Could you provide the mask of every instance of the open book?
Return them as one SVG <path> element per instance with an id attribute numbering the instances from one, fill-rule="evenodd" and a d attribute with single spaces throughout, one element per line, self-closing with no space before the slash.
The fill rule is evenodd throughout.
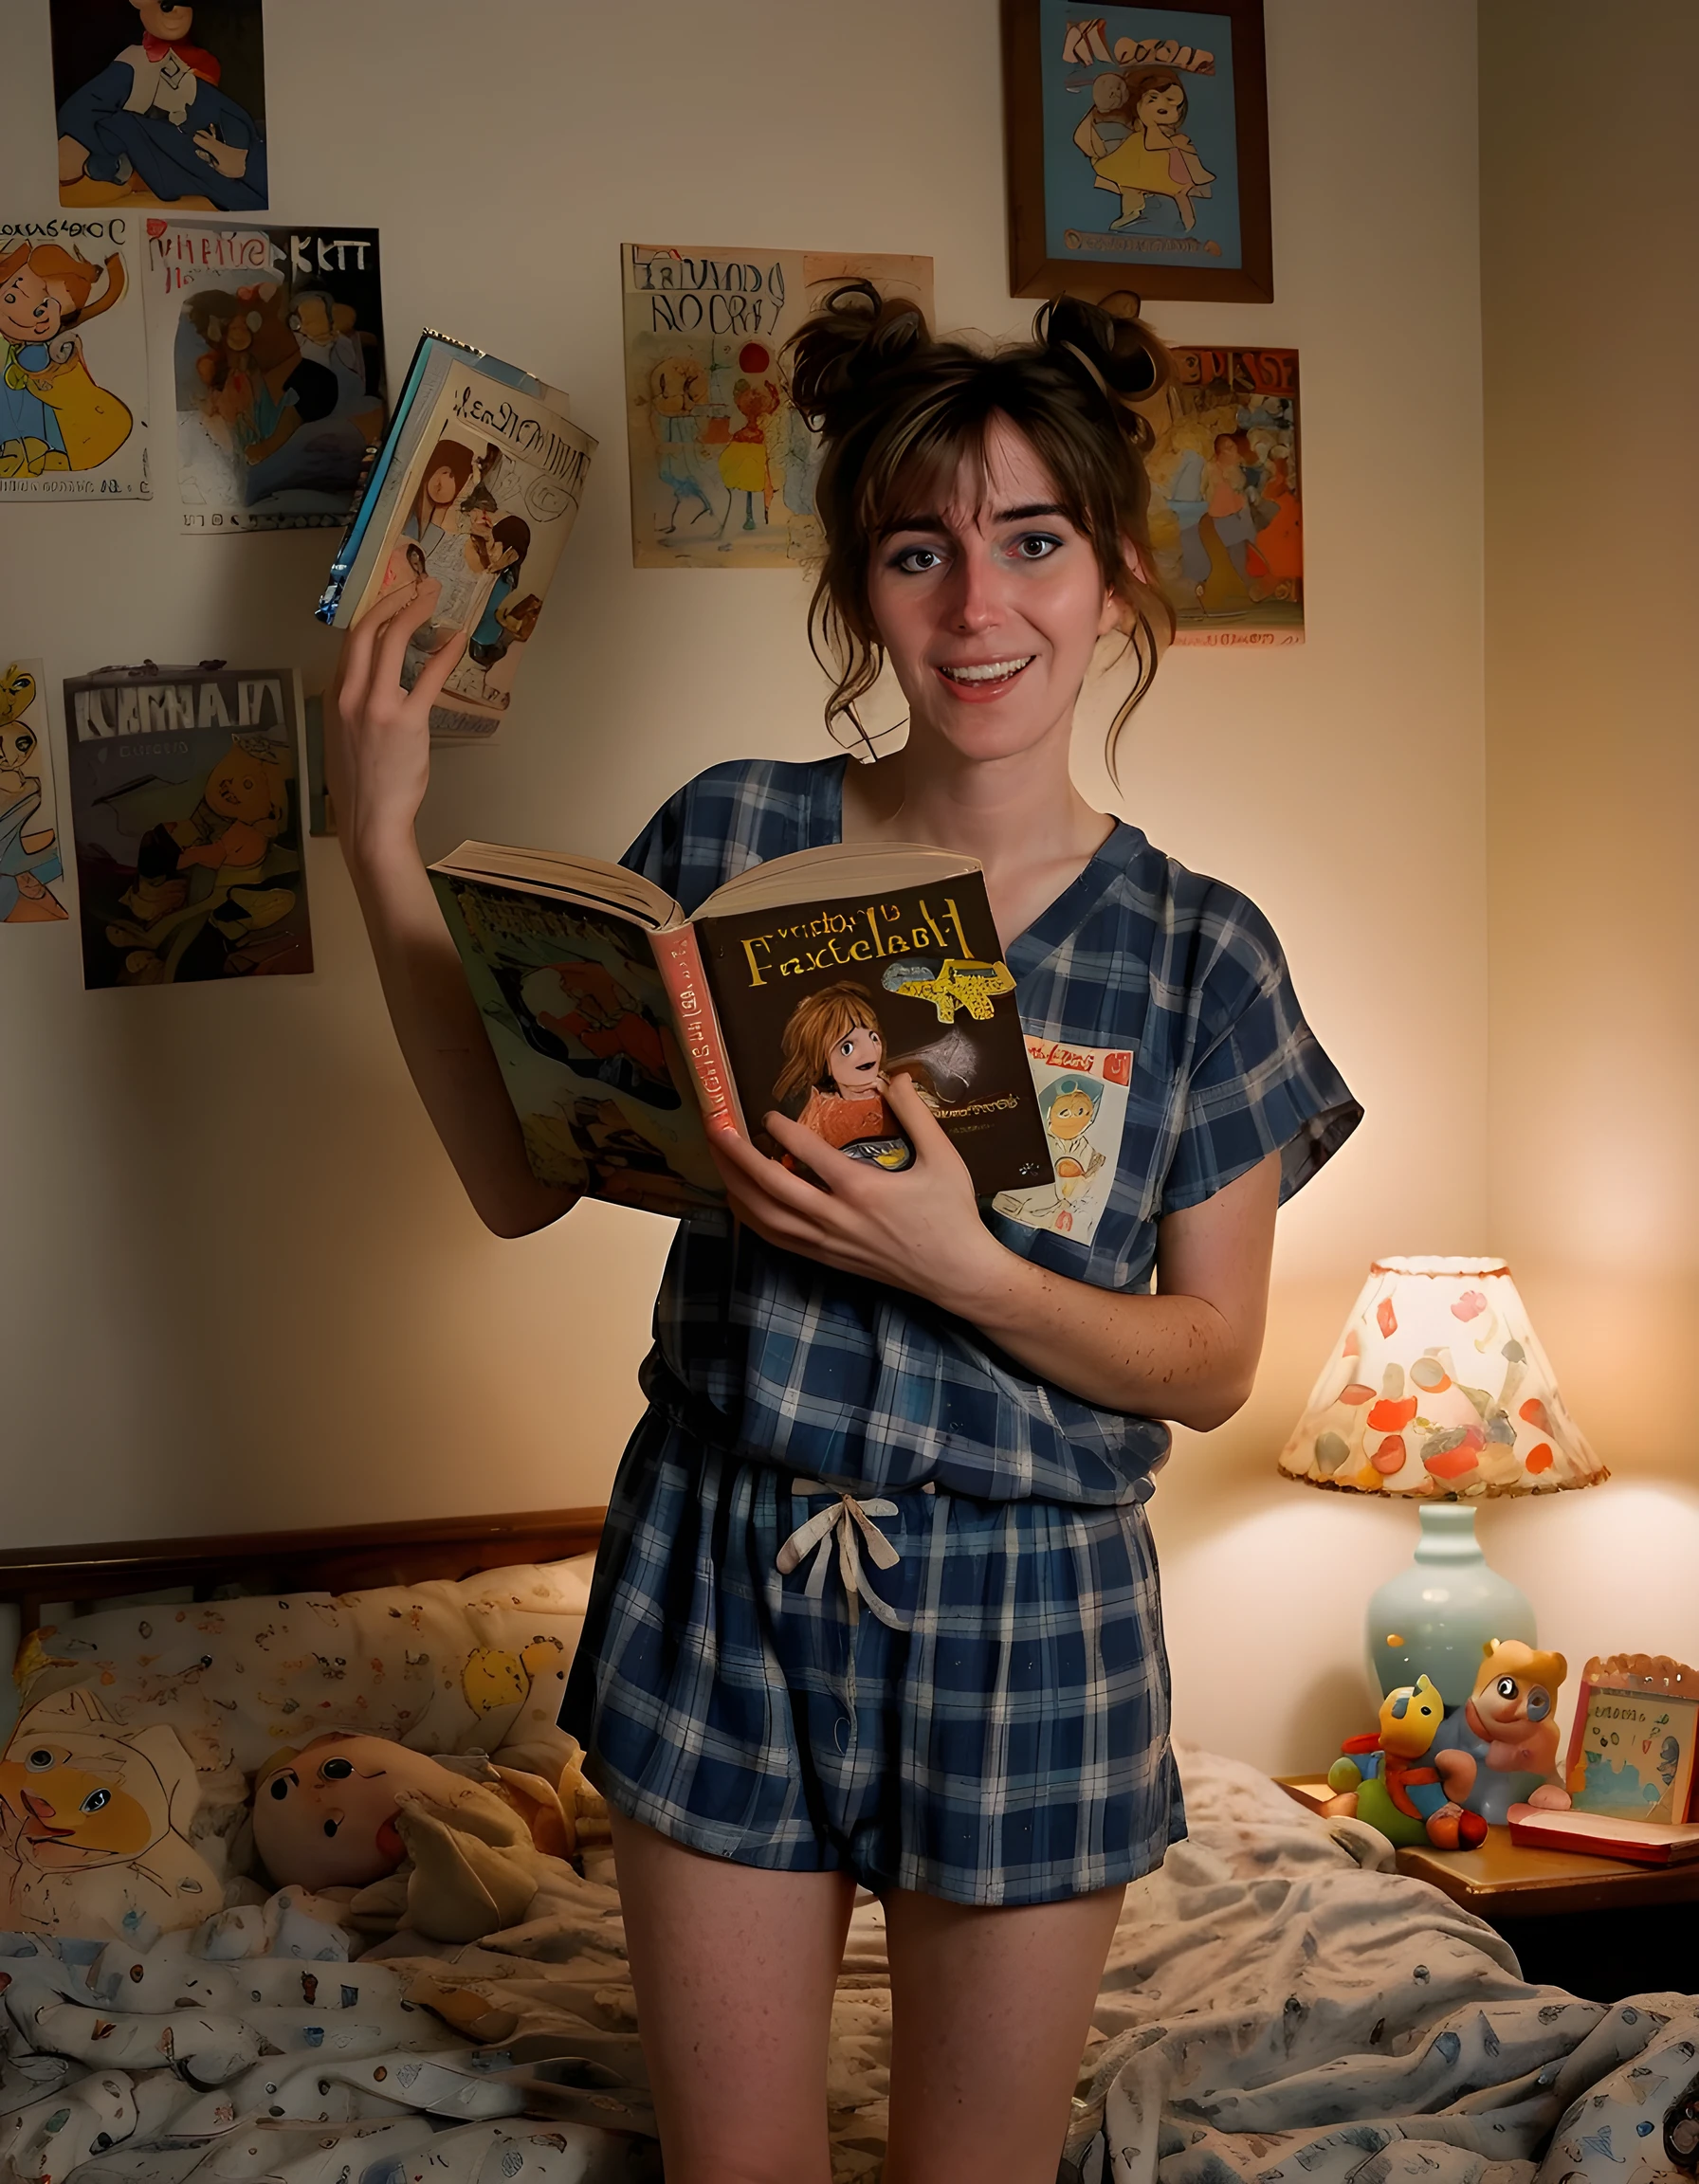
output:
<path id="1" fill-rule="evenodd" d="M 716 891 L 690 919 L 665 891 L 623 867 L 595 860 L 467 842 L 429 870 L 505 1079 L 535 1174 L 545 1182 L 671 1215 L 722 1203 L 723 1192 L 706 1146 L 706 1129 L 736 1130 L 776 1156 L 762 1119 L 777 1109 L 851 1156 L 895 1172 L 914 1156 L 885 1094 L 889 1076 L 908 1075 L 964 1159 L 979 1195 L 1048 1181 L 1051 1172 L 1010 974 L 1003 962 L 980 869 L 975 861 L 928 846 L 830 846 L 758 864 Z"/>
<path id="2" fill-rule="evenodd" d="M 569 423 L 567 395 L 518 369 L 444 337 L 428 333 L 420 339 L 384 442 L 376 454 L 316 612 L 320 619 L 344 629 L 379 598 L 431 578 L 440 586 L 434 614 L 409 645 L 401 678 L 409 688 L 431 649 L 455 632 L 466 631 L 467 646 L 431 712 L 431 734 L 441 740 L 486 740 L 504 718 L 519 658 L 534 631 L 557 560 L 575 521 L 595 442 Z"/>

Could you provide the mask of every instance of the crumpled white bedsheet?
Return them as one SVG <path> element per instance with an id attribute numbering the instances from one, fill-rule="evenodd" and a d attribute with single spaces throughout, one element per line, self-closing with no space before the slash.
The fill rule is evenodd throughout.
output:
<path id="1" fill-rule="evenodd" d="M 1677 2184 L 1662 2151 L 1663 2112 L 1699 2071 L 1699 1999 L 1667 1993 L 1607 2008 L 1522 1982 L 1507 1943 L 1424 1884 L 1397 1875 L 1385 1841 L 1358 1822 L 1315 1820 L 1241 1762 L 1181 1750 L 1191 1837 L 1127 1894 L 1095 2012 L 1068 2153 L 1081 2184 Z M 567 1872 L 527 1922 L 469 1948 L 429 1950 L 405 1934 L 350 1966 L 344 1939 L 293 1892 L 136 1950 L 0 1938 L 0 2028 L 9 2060 L 0 2074 L 0 2175 L 55 2184 L 182 2184 L 260 2176 L 288 2184 L 404 2184 L 427 2148 L 438 2184 L 609 2184 L 655 2175 L 653 2142 L 573 2120 L 521 2120 L 526 2067 L 546 2081 L 548 2053 L 574 2055 L 624 2089 L 644 2084 L 617 1896 L 606 1866 L 584 1880 Z M 834 2184 L 877 2177 L 885 2145 L 891 2012 L 881 1906 L 857 1906 L 834 2008 L 829 2087 Z M 457 1992 L 458 2024 L 487 2011 L 477 2051 L 411 1996 Z"/>

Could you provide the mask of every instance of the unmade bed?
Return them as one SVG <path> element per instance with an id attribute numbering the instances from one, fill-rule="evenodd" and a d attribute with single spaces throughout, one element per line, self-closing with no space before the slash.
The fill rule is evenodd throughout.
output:
<path id="1" fill-rule="evenodd" d="M 80 1934 L 77 1889 L 32 1875 L 7 1895 L 18 1930 L 0 1936 L 0 2165 L 7 2175 L 56 2184 L 268 2176 L 298 2184 L 645 2179 L 660 2175 L 604 1816 L 553 1716 L 582 1617 L 599 1511 L 0 1557 L 0 1595 L 22 1603 L 21 1716 L 0 1762 L 0 1784 L 12 1784 L 44 1723 L 142 1752 L 160 1787 L 162 1831 L 145 1884 L 104 1873 Z M 1243 1763 L 1181 1749 L 1191 1836 L 1126 1896 L 1082 2066 L 1065 2175 L 1087 2184 L 1642 2184 L 1679 2174 L 1666 2120 L 1699 2076 L 1699 2000 L 1674 1992 L 1606 2006 L 1522 1981 L 1508 1944 L 1426 1884 L 1392 1871 L 1390 1847 L 1360 1823 L 1315 1819 Z M 571 1854 L 539 1861 L 523 1916 L 469 1942 L 429 1940 L 398 1919 L 349 1923 L 348 1908 L 255 1871 L 249 1814 L 253 1774 L 325 1728 L 381 1734 L 474 1776 L 489 1761 L 557 1787 Z M 834 2178 L 876 2178 L 884 2145 L 890 2006 L 880 1905 L 858 1904 L 835 2001 L 829 2084 Z M 18 1867 L 15 1789 L 0 1797 L 0 1852 Z"/>

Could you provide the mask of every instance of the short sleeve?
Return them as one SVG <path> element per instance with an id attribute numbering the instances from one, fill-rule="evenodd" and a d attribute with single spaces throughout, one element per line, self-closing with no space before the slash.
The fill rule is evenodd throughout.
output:
<path id="1" fill-rule="evenodd" d="M 1159 1206 L 1162 1215 L 1200 1204 L 1276 1151 L 1282 1156 L 1281 1203 L 1305 1185 L 1356 1129 L 1363 1112 L 1303 1016 L 1280 943 L 1261 913 L 1240 896 L 1223 922 L 1200 995 L 1193 1060 L 1180 1089 L 1178 1140 Z"/>

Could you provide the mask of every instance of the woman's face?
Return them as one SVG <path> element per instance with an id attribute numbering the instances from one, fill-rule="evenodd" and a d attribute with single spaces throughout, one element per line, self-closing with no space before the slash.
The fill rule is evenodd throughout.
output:
<path id="1" fill-rule="evenodd" d="M 840 1096 L 850 1097 L 866 1096 L 879 1089 L 878 1079 L 882 1065 L 883 1042 L 879 1031 L 858 1025 L 834 1046 L 828 1058 L 830 1075 Z"/>
<path id="2" fill-rule="evenodd" d="M 447 465 L 442 465 L 432 472 L 427 482 L 427 495 L 431 503 L 438 506 L 446 506 L 457 498 L 459 487 L 454 471 Z"/>
<path id="3" fill-rule="evenodd" d="M 1017 756 L 1052 738 L 1065 764 L 1075 702 L 1098 640 L 1118 627 L 1119 603 L 1105 585 L 1091 544 L 1061 510 L 1055 485 L 1026 437 L 999 416 L 987 429 L 983 478 L 964 464 L 943 506 L 910 512 L 872 551 L 868 592 L 874 620 L 910 709 L 911 735 L 939 737 L 963 757 L 989 761 Z"/>

